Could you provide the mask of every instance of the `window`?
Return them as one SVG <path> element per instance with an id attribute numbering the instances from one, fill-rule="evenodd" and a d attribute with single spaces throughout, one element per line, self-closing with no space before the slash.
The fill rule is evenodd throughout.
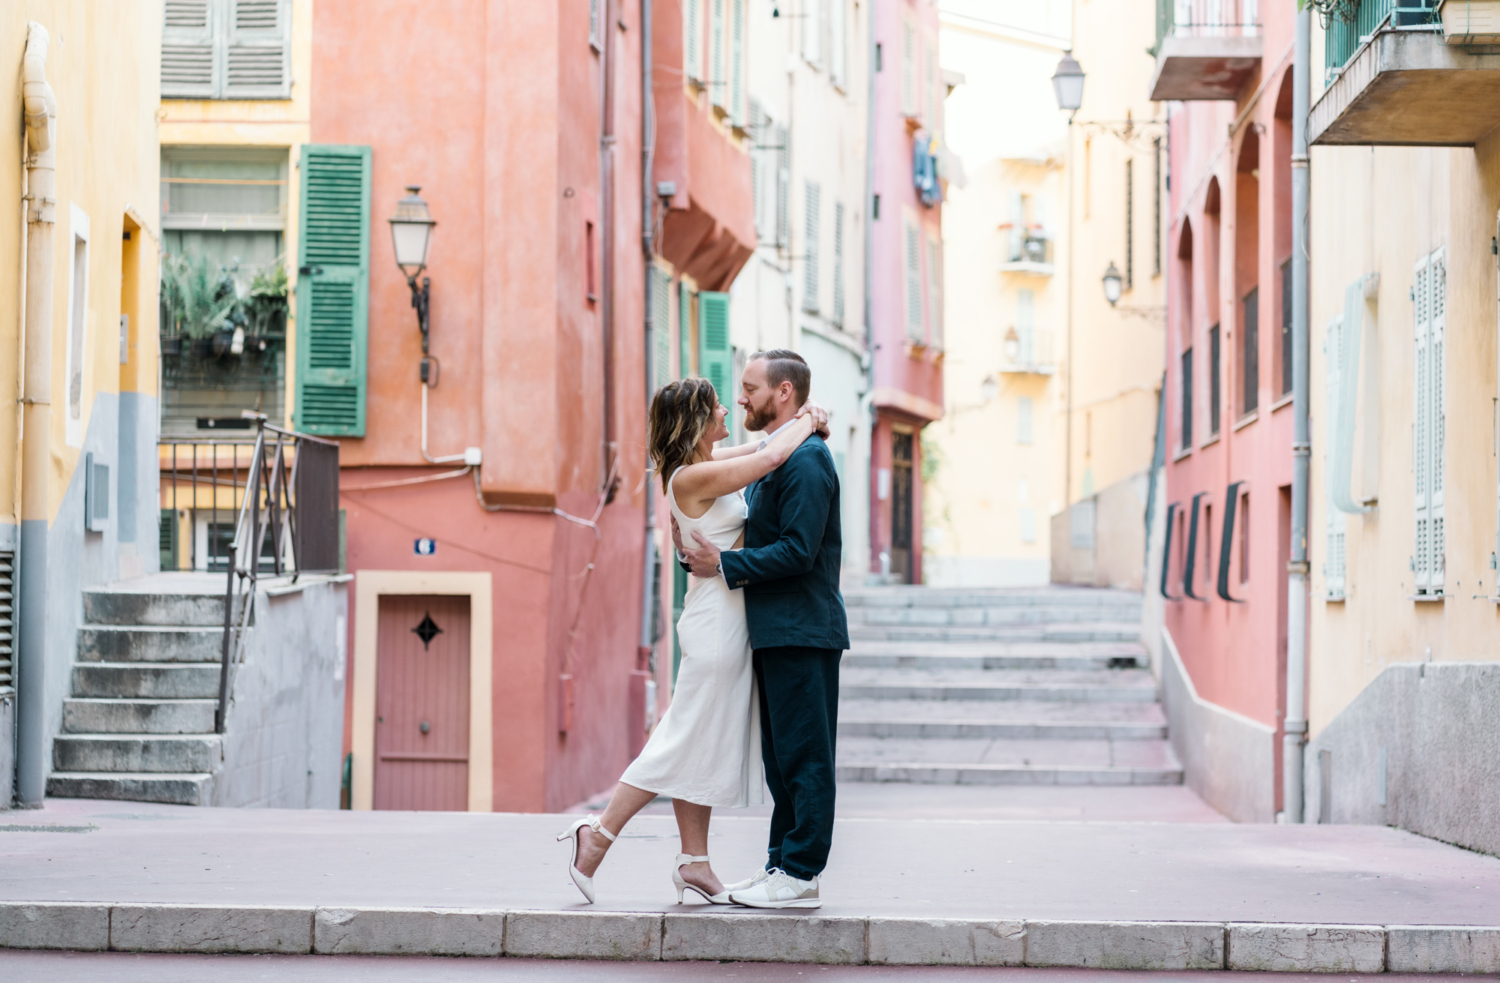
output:
<path id="1" fill-rule="evenodd" d="M 1127 159 L 1125 163 L 1125 178 L 1124 201 L 1125 212 L 1124 281 L 1123 288 L 1127 291 L 1133 289 L 1133 159 Z"/>
<path id="2" fill-rule="evenodd" d="M 1281 315 L 1280 350 L 1281 354 L 1280 395 L 1284 396 L 1293 392 L 1294 382 L 1293 315 L 1293 291 L 1292 262 L 1289 258 L 1281 265 Z"/>
<path id="3" fill-rule="evenodd" d="M 820 187 L 818 183 L 809 181 L 805 185 L 804 258 L 804 283 L 802 305 L 803 310 L 809 313 L 816 313 L 820 310 L 819 299 L 820 288 L 819 273 L 820 260 L 819 249 Z"/>
<path id="4" fill-rule="evenodd" d="M 1242 415 L 1248 415 L 1258 408 L 1259 363 L 1258 328 L 1258 288 L 1252 288 L 1243 300 L 1243 315 L 1241 353 L 1241 373 Z"/>
<path id="5" fill-rule="evenodd" d="M 766 145 L 767 118 L 761 102 L 753 96 L 749 102 L 749 128 L 752 195 L 752 207 L 757 237 L 761 241 L 770 238 L 767 203 L 769 196 L 764 185 L 769 169 L 764 158 L 768 152 Z"/>
<path id="6" fill-rule="evenodd" d="M 1035 327 L 1035 302 L 1034 291 L 1029 288 L 1022 288 L 1017 291 L 1016 326 L 1019 342 L 1019 362 L 1023 365 L 1034 365 L 1036 361 Z"/>
<path id="7" fill-rule="evenodd" d="M 775 238 L 777 246 L 784 249 L 789 247 L 790 228 L 789 217 L 790 173 L 789 132 L 785 126 L 776 126 L 775 131 L 776 161 L 775 186 Z"/>
<path id="8" fill-rule="evenodd" d="M 809 62 L 815 65 L 822 65 L 823 58 L 822 47 L 825 19 L 824 5 L 828 0 L 803 0 L 802 27 L 803 57 Z"/>
<path id="9" fill-rule="evenodd" d="M 597 301 L 595 270 L 596 266 L 595 251 L 595 234 L 594 223 L 585 221 L 585 276 L 586 298 L 589 303 L 593 303 Z"/>
<path id="10" fill-rule="evenodd" d="M 926 47 L 926 57 L 924 62 L 925 74 L 924 87 L 928 102 L 926 123 L 928 127 L 934 130 L 941 130 L 941 89 L 937 77 L 937 55 L 935 46 L 930 44 Z"/>
<path id="11" fill-rule="evenodd" d="M 1414 395 L 1416 403 L 1414 410 L 1415 543 L 1413 563 L 1416 595 L 1437 596 L 1444 593 L 1445 555 L 1444 466 L 1445 458 L 1445 380 L 1444 347 L 1446 273 L 1444 252 L 1441 248 L 1418 261 L 1413 289 L 1415 320 Z"/>
<path id="12" fill-rule="evenodd" d="M 592 48 L 597 52 L 602 50 L 602 34 L 601 29 L 603 0 L 589 0 L 589 41 Z"/>
<path id="13" fill-rule="evenodd" d="M 831 81 L 841 86 L 847 81 L 846 26 L 846 0 L 826 0 L 829 4 L 829 37 L 830 45 L 829 60 Z"/>
<path id="14" fill-rule="evenodd" d="M 1192 349 L 1188 348 L 1181 353 L 1180 360 L 1181 393 L 1180 418 L 1180 427 L 1181 433 L 1180 448 L 1185 451 L 1193 447 L 1193 366 Z"/>
<path id="15" fill-rule="evenodd" d="M 1030 445 L 1034 443 L 1033 426 L 1033 401 L 1031 397 L 1018 397 L 1017 404 L 1017 443 L 1023 445 Z"/>
<path id="16" fill-rule="evenodd" d="M 721 108 L 725 106 L 728 86 L 725 84 L 727 76 L 725 41 L 726 12 L 725 7 L 727 0 L 706 0 L 711 4 L 710 37 L 710 58 L 705 80 L 709 90 L 711 104 Z"/>
<path id="17" fill-rule="evenodd" d="M 728 115 L 732 122 L 740 125 L 744 120 L 745 56 L 744 32 L 746 28 L 744 14 L 745 0 L 731 0 L 729 35 L 730 52 L 729 57 Z"/>
<path id="18" fill-rule="evenodd" d="M 921 260 L 921 234 L 916 226 L 909 220 L 905 224 L 904 235 L 907 329 L 908 340 L 916 344 L 922 344 L 925 335 L 923 321 L 924 307 L 922 295 Z"/>
<path id="19" fill-rule="evenodd" d="M 69 446 L 82 446 L 83 434 L 82 408 L 87 345 L 86 333 L 88 300 L 90 223 L 88 215 L 74 204 L 71 209 L 71 239 L 67 325 L 67 338 L 65 374 L 66 386 L 65 437 Z"/>
<path id="20" fill-rule="evenodd" d="M 161 57 L 161 94 L 163 98 L 224 99 L 282 99 L 290 97 L 289 35 L 290 0 L 165 0 Z"/>
<path id="21" fill-rule="evenodd" d="M 845 321 L 844 240 L 844 226 L 845 210 L 842 202 L 836 202 L 834 211 L 833 274 L 833 324 L 843 328 Z"/>
<path id="22" fill-rule="evenodd" d="M 1241 585 L 1248 584 L 1250 579 L 1250 525 L 1251 515 L 1249 507 L 1249 491 L 1241 492 L 1240 503 L 1240 535 L 1239 580 Z"/>
<path id="23" fill-rule="evenodd" d="M 1221 337 L 1220 326 L 1216 324 L 1209 330 L 1209 428 L 1210 436 L 1217 436 L 1220 430 L 1221 404 Z"/>

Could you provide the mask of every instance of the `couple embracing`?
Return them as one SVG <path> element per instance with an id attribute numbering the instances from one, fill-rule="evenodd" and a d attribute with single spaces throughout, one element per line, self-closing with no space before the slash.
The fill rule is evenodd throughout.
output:
<path id="1" fill-rule="evenodd" d="M 766 439 L 735 447 L 715 448 L 728 435 L 727 414 L 708 380 L 687 377 L 656 392 L 649 411 L 649 452 L 670 504 L 679 561 L 692 575 L 678 629 L 681 657 L 672 703 L 636 760 L 624 772 L 602 816 L 582 818 L 557 838 L 571 841 L 570 877 L 590 903 L 595 899 L 592 877 L 626 823 L 657 795 L 671 796 L 683 846 L 670 871 L 680 902 L 688 889 L 712 903 L 767 908 L 820 908 L 818 877 L 826 865 L 833 829 L 835 790 L 834 754 L 840 658 L 848 643 L 846 617 L 839 586 L 841 548 L 839 485 L 832 456 L 825 443 L 827 413 L 809 401 L 810 368 L 795 351 L 774 350 L 755 354 L 745 368 L 739 402 L 749 431 L 767 433 Z M 774 801 L 766 866 L 751 877 L 728 885 L 719 880 L 707 854 L 711 809 L 760 804 L 767 785 Z"/>

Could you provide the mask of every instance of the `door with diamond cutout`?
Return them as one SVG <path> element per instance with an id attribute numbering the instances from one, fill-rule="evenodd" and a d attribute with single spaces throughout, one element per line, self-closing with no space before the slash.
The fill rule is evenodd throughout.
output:
<path id="1" fill-rule="evenodd" d="M 374 809 L 463 811 L 468 809 L 468 779 L 470 672 L 470 605 L 468 596 L 381 595 L 380 599 L 377 656 L 374 797 Z"/>

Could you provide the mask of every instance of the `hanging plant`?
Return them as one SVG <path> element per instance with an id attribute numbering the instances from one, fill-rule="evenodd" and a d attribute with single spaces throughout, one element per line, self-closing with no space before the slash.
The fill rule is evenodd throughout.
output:
<path id="1" fill-rule="evenodd" d="M 1311 8 L 1318 13 L 1323 28 L 1327 28 L 1335 20 L 1348 24 L 1354 24 L 1359 11 L 1361 0 L 1298 0 L 1298 10 Z"/>
<path id="2" fill-rule="evenodd" d="M 212 262 L 202 253 L 186 255 L 167 255 L 163 262 L 162 285 L 170 320 L 168 333 L 195 339 L 207 339 L 235 328 L 235 321 L 243 321 L 232 269 Z"/>

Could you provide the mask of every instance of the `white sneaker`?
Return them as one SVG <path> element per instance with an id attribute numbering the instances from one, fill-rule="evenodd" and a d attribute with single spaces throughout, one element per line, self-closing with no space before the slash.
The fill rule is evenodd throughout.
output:
<path id="1" fill-rule="evenodd" d="M 762 868 L 755 873 L 752 877 L 725 886 L 725 893 L 732 893 L 736 891 L 743 891 L 760 884 L 764 882 L 769 878 L 770 874 L 766 869 Z"/>
<path id="2" fill-rule="evenodd" d="M 756 908 L 821 908 L 818 879 L 800 880 L 779 869 L 772 869 L 765 880 L 750 888 L 731 892 L 730 899 L 733 903 Z"/>

